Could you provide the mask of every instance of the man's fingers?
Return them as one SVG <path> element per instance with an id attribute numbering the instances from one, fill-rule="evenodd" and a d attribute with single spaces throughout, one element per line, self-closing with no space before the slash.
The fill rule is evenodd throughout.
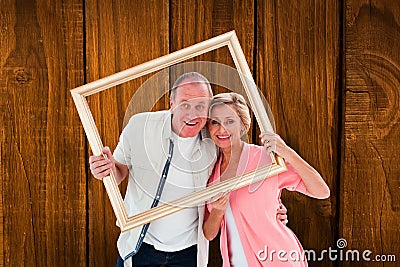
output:
<path id="1" fill-rule="evenodd" d="M 105 170 L 94 173 L 92 173 L 95 178 L 101 180 L 105 177 L 109 175 L 110 174 L 112 170 L 109 168 L 110 169 L 105 169 Z"/>
<path id="2" fill-rule="evenodd" d="M 278 221 L 282 222 L 285 226 L 288 222 L 288 218 L 287 215 L 279 214 L 277 216 Z"/>
<path id="3" fill-rule="evenodd" d="M 93 176 L 97 179 L 101 180 L 112 172 L 113 166 L 114 166 L 112 160 L 112 154 L 109 148 L 110 147 L 103 147 L 102 151 L 104 155 L 95 156 L 93 155 L 89 157 L 89 159 L 90 169 Z"/>
<path id="4" fill-rule="evenodd" d="M 283 211 L 285 214 L 287 211 L 287 209 L 285 205 L 284 206 L 281 199 L 279 199 L 279 207 L 278 211 Z"/>
<path id="5" fill-rule="evenodd" d="M 287 211 L 286 205 L 285 207 L 281 202 L 280 206 L 279 210 L 280 210 L 286 213 Z"/>
<path id="6" fill-rule="evenodd" d="M 100 167 L 104 166 L 108 166 L 111 167 L 112 165 L 111 166 L 111 161 L 108 159 L 101 158 L 103 159 L 101 160 L 95 161 L 95 162 L 90 164 L 90 168 L 91 170 L 95 170 Z"/>
<path id="7" fill-rule="evenodd" d="M 99 174 L 107 170 L 111 169 L 111 168 L 108 164 L 106 165 L 105 165 L 98 167 L 97 168 L 93 170 L 96 174 Z"/>
<path id="8" fill-rule="evenodd" d="M 89 163 L 91 164 L 95 162 L 100 160 L 104 160 L 104 157 L 102 156 L 90 156 L 89 159 Z"/>
<path id="9" fill-rule="evenodd" d="M 278 214 L 277 216 L 279 220 L 286 220 L 288 218 L 286 214 Z"/>
<path id="10" fill-rule="evenodd" d="M 102 151 L 107 157 L 107 158 L 111 159 L 112 155 L 111 150 L 110 151 L 109 147 L 104 147 L 102 150 Z"/>

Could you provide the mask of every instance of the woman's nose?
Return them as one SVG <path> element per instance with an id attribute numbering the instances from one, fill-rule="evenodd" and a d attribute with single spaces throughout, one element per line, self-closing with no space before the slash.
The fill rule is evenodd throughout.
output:
<path id="1" fill-rule="evenodd" d="M 218 134 L 222 134 L 227 132 L 225 127 L 221 124 L 218 124 L 217 134 L 218 132 Z"/>

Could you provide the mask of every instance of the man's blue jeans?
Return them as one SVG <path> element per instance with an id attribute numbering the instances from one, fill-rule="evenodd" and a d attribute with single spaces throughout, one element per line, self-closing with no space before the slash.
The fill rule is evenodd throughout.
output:
<path id="1" fill-rule="evenodd" d="M 137 254 L 130 259 L 127 260 L 133 260 L 133 266 L 136 267 L 146 266 L 147 267 L 159 267 L 160 265 L 164 265 L 164 267 L 197 267 L 197 244 L 183 250 L 174 252 L 165 252 L 156 250 L 153 246 L 143 242 Z M 119 255 L 117 262 L 116 267 L 123 267 L 123 260 Z"/>

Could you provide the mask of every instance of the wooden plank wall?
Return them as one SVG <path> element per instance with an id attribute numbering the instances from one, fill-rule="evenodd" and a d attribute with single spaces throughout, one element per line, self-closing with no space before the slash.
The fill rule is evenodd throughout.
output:
<path id="1" fill-rule="evenodd" d="M 284 192 L 284 202 L 289 211 L 289 225 L 298 236 L 304 247 L 320 251 L 331 245 L 335 238 L 337 216 L 335 214 L 338 174 L 339 127 L 338 108 L 340 82 L 339 78 L 340 22 L 340 5 L 338 1 L 291 1 L 288 7 L 288 1 L 259 1 L 258 6 L 257 57 L 256 72 L 257 84 L 262 89 L 270 104 L 276 123 L 276 132 L 295 150 L 321 173 L 331 189 L 331 197 L 327 200 L 320 200 L 312 199 L 298 193 Z M 327 259 L 318 262 L 318 265 L 331 266 L 332 262 Z"/>
<path id="2" fill-rule="evenodd" d="M 73 102 L 69 93 L 69 89 L 84 83 L 84 73 L 83 6 L 80 1 L 24 1 L 1 1 L 1 35 L 0 39 L 1 55 L 1 74 L 0 78 L 2 130 L 1 145 L 1 259 L 0 266 L 85 266 L 87 261 L 87 193 L 86 148 L 84 134 Z"/>
<path id="3" fill-rule="evenodd" d="M 90 0 L 85 2 L 87 77 L 87 81 L 89 82 L 126 69 L 162 55 L 168 54 L 168 4 L 161 1 L 140 1 L 122 0 L 112 1 Z M 117 256 L 116 243 L 119 233 L 113 211 L 102 183 L 92 178 L 88 172 L 88 228 L 89 266 L 115 266 Z M 117 144 L 118 138 L 122 128 L 125 110 L 131 98 L 134 88 L 139 87 L 143 79 L 139 79 L 133 82 L 114 88 L 88 98 L 88 101 L 101 136 L 104 145 L 108 146 L 113 150 Z"/>
<path id="4" fill-rule="evenodd" d="M 345 69 L 343 95 L 343 125 L 342 178 L 340 182 L 340 236 L 348 240 L 348 248 L 363 250 L 368 249 L 374 252 L 371 258 L 376 254 L 395 254 L 400 262 L 400 230 L 399 226 L 400 210 L 400 126 L 399 122 L 400 78 L 400 1 L 346 1 L 345 10 L 345 42 L 346 52 L 344 56 Z"/>
<path id="5" fill-rule="evenodd" d="M 275 116 L 276 130 L 289 144 L 321 172 L 331 188 L 331 197 L 324 201 L 313 200 L 292 192 L 284 194 L 284 202 L 289 210 L 289 224 L 305 247 L 319 252 L 329 247 L 336 248 L 337 238 L 347 239 L 347 249 L 371 250 L 376 254 L 395 254 L 400 262 L 399 222 L 400 192 L 399 138 L 400 38 L 400 1 L 334 0 L 277 0 L 273 1 L 251 0 L 168 0 L 133 1 L 129 0 L 87 1 L 1 0 L 0 5 L 0 73 L 1 118 L 0 243 L 0 266 L 114 266 L 117 255 L 116 242 L 119 233 L 111 207 L 102 184 L 91 177 L 87 164 L 90 153 L 81 124 L 69 93 L 70 89 L 234 29 L 237 34 L 256 81 L 269 103 Z M 89 97 L 88 101 L 104 144 L 114 148 L 123 124 L 126 109 L 133 94 L 148 76 Z M 326 255 L 322 261 L 311 262 L 309 266 L 366 265 L 366 262 L 330 261 Z M 217 51 L 197 58 L 231 64 L 227 51 Z M 217 241 L 211 244 L 210 266 L 220 266 L 219 246 Z M 167 108 L 168 99 L 164 96 L 154 109 Z M 255 127 L 250 138 L 256 142 L 258 133 Z M 397 266 L 393 264 L 374 262 L 376 266 Z"/>

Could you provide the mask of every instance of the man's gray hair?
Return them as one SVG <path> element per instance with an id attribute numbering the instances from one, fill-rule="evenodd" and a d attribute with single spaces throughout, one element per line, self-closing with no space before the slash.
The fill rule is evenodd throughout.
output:
<path id="1" fill-rule="evenodd" d="M 189 72 L 183 74 L 177 78 L 177 79 L 174 83 L 170 91 L 170 98 L 173 99 L 175 95 L 176 91 L 177 88 L 181 85 L 185 84 L 198 83 L 202 83 L 206 84 L 210 94 L 210 97 L 214 96 L 213 95 L 212 89 L 210 83 L 206 77 L 201 74 L 197 72 Z M 187 80 L 183 84 L 181 83 L 185 80 Z"/>

